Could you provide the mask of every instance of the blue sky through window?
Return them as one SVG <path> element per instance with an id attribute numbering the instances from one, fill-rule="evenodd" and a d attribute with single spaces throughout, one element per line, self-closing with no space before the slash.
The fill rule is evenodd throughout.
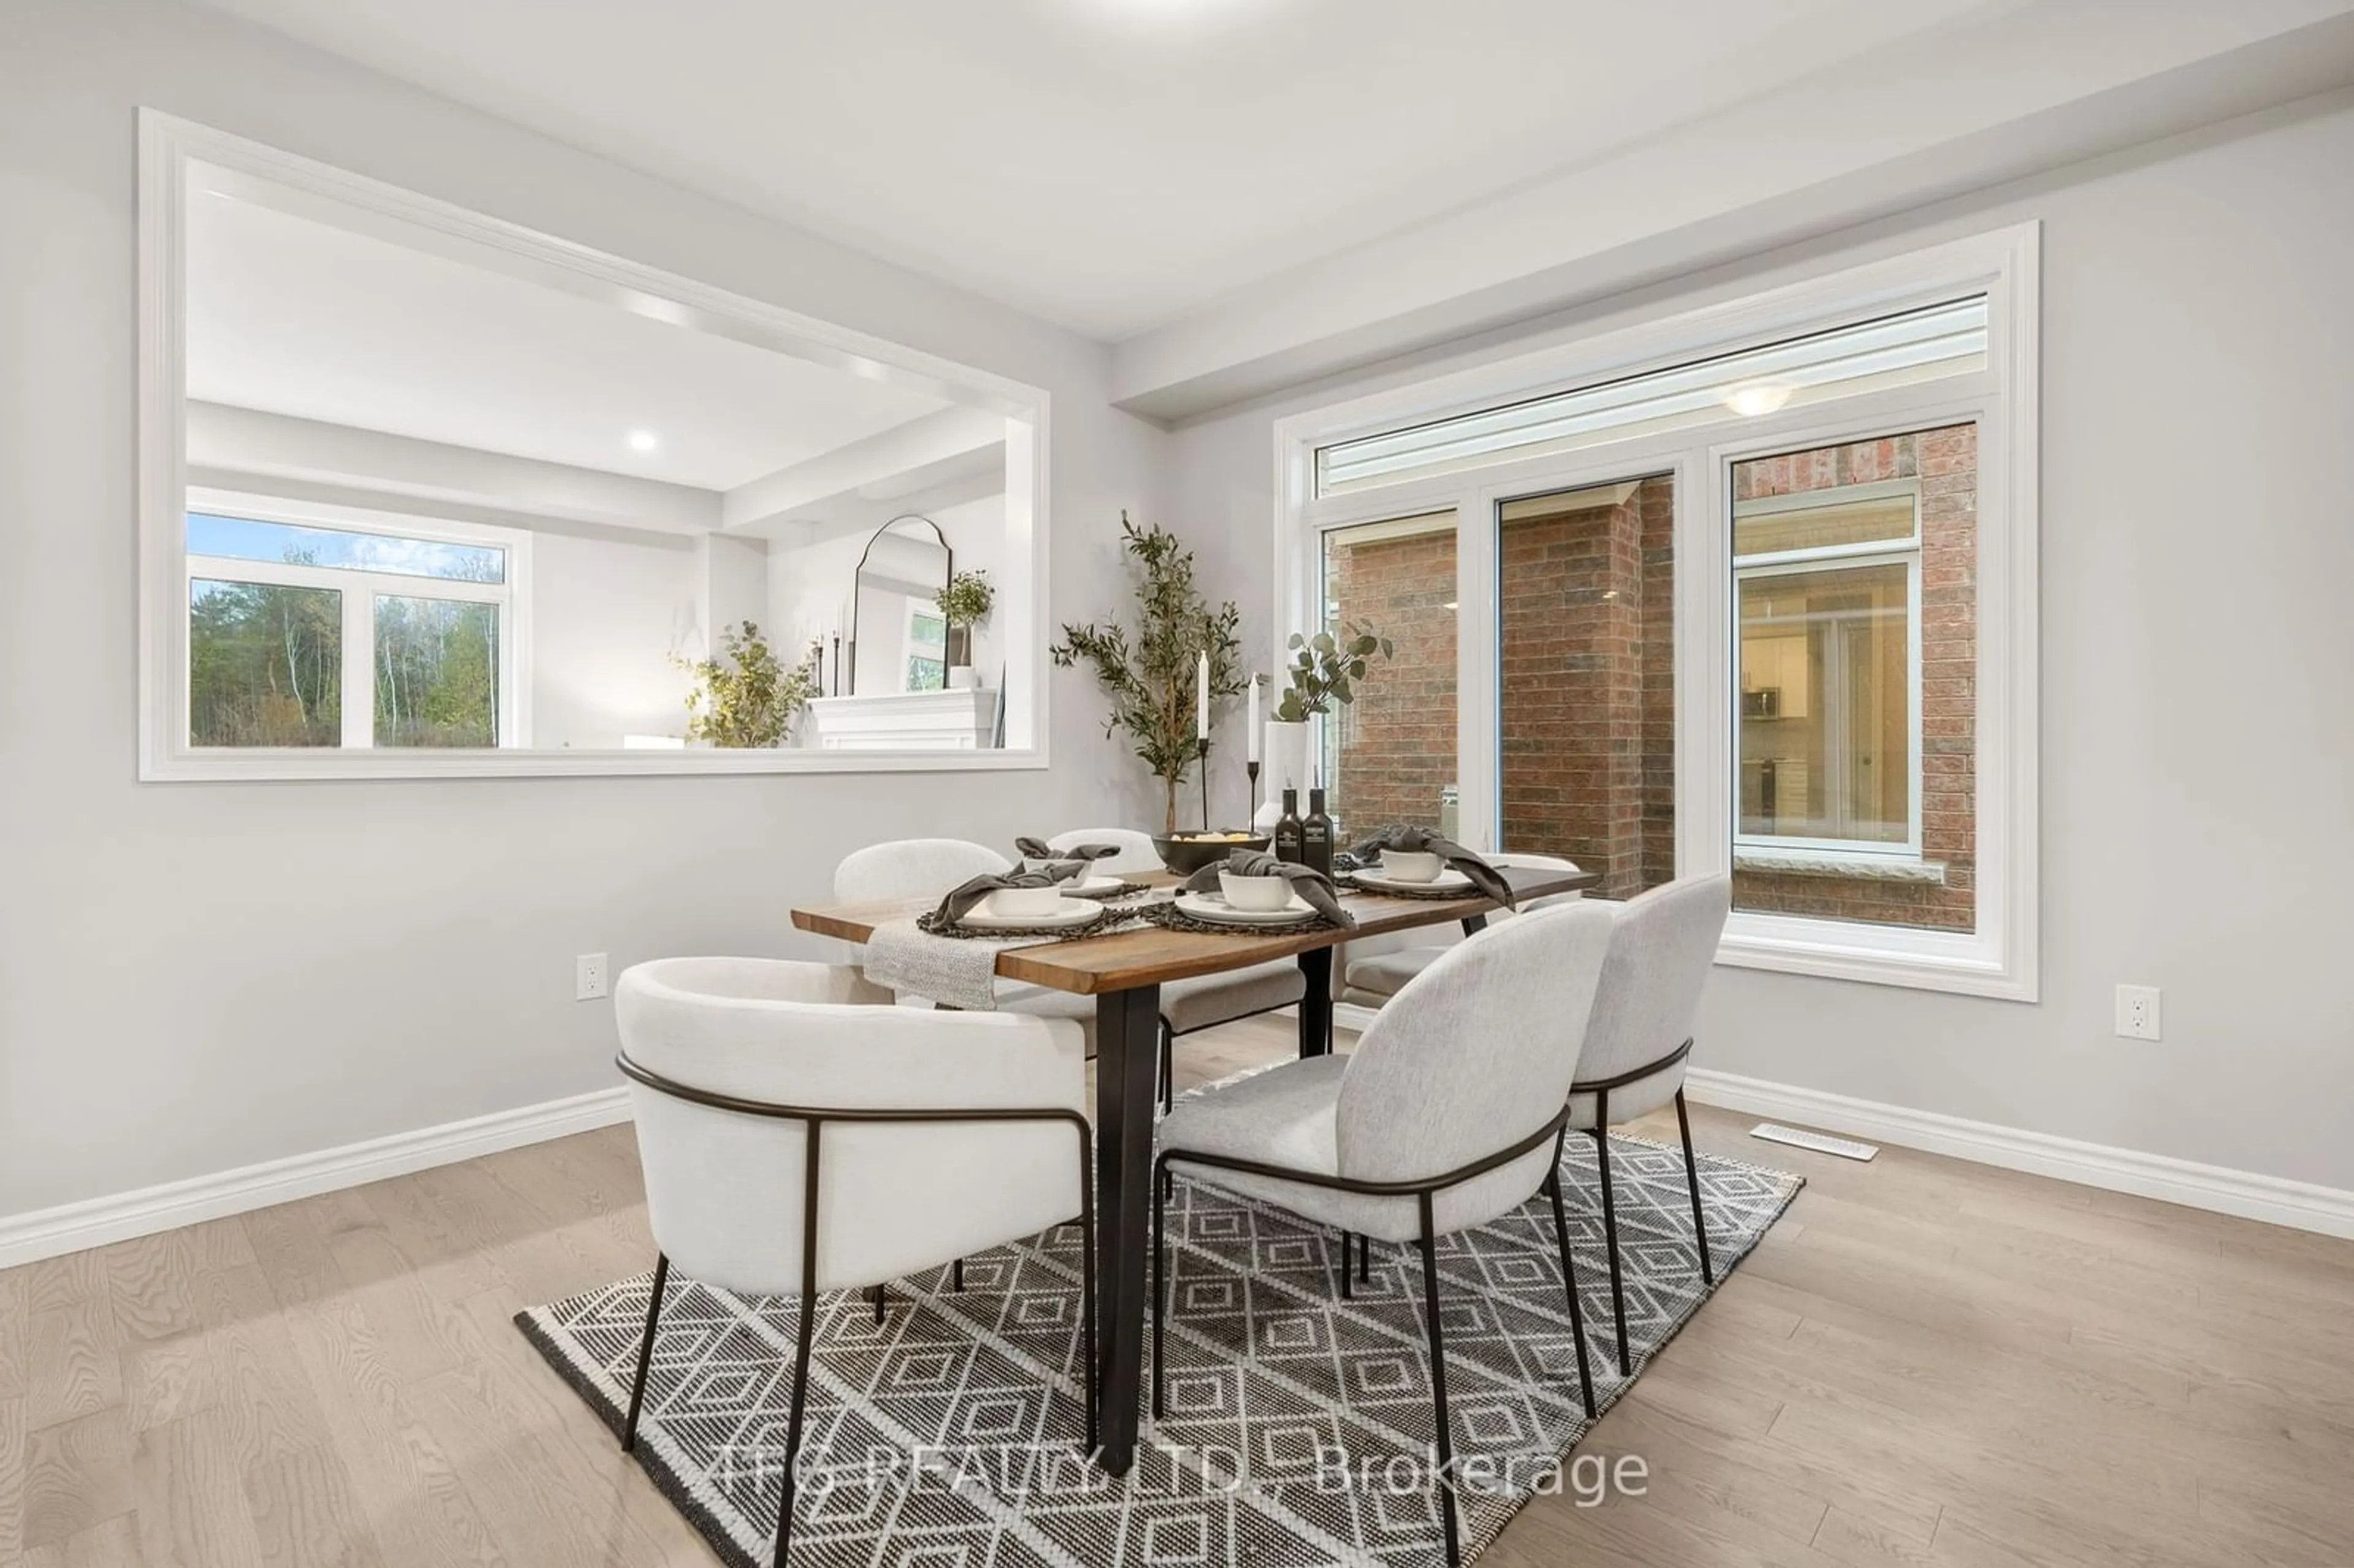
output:
<path id="1" fill-rule="evenodd" d="M 188 555 L 270 562 L 304 561 L 313 565 L 476 583 L 500 583 L 505 580 L 505 551 L 496 546 L 468 545 L 305 526 L 192 512 L 186 516 Z"/>

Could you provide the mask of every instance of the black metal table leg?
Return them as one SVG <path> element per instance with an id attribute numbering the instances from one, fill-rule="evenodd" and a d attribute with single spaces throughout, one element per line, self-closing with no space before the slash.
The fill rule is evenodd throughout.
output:
<path id="1" fill-rule="evenodd" d="M 1465 917 L 1460 924 L 1466 937 L 1474 936 L 1485 929 L 1488 924 L 1488 916 L 1483 914 Z"/>
<path id="2" fill-rule="evenodd" d="M 1299 1054 L 1303 1058 L 1329 1054 L 1331 1049 L 1332 1010 L 1332 950 L 1325 947 L 1300 953 L 1298 959 L 1306 987 L 1299 1010 Z"/>
<path id="3" fill-rule="evenodd" d="M 1152 1246 L 1149 1223 L 1160 1034 L 1158 987 L 1149 986 L 1097 996 L 1096 1128 L 1101 1432 L 1100 1463 L 1111 1475 L 1125 1475 L 1132 1463 L 1137 1435 L 1147 1298 L 1147 1266 Z"/>

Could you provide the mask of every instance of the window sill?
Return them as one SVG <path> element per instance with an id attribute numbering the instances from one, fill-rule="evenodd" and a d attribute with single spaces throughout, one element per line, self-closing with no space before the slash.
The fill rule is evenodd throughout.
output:
<path id="1" fill-rule="evenodd" d="M 1836 851 L 1788 851 L 1752 847 L 1737 847 L 1734 853 L 1734 870 L 1759 874 L 1835 878 L 1850 880 L 1943 885 L 1946 880 L 1946 863 L 1895 856 L 1842 853 Z"/>
<path id="2" fill-rule="evenodd" d="M 2035 974 L 1989 932 L 1951 932 L 1735 910 L 1728 919 L 1716 960 L 1724 965 L 1906 988 L 2031 1002 L 2039 999 Z"/>
<path id="3" fill-rule="evenodd" d="M 636 776 L 936 772 L 987 772 L 1045 768 L 1050 765 L 1044 749 L 906 752 L 828 750 L 798 747 L 771 750 L 695 748 L 640 750 L 523 749 L 430 752 L 380 748 L 363 750 L 257 750 L 253 753 L 186 752 L 143 759 L 140 777 L 143 782 Z"/>

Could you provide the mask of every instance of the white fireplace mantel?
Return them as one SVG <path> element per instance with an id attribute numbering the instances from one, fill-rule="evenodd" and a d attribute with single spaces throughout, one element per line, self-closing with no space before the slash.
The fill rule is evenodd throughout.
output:
<path id="1" fill-rule="evenodd" d="M 816 698 L 809 703 L 811 745 L 824 750 L 936 751 L 988 749 L 993 746 L 999 694 L 994 689 L 974 688 Z"/>

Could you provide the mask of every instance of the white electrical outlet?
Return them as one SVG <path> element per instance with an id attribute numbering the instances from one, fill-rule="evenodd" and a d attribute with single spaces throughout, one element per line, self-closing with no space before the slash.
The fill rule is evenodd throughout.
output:
<path id="1" fill-rule="evenodd" d="M 601 953 L 578 955 L 576 961 L 576 1000 L 585 1001 L 607 997 L 609 993 L 609 976 L 608 955 Z"/>
<path id="2" fill-rule="evenodd" d="M 2115 1033 L 2121 1037 L 2156 1041 L 2161 1039 L 2160 992 L 2159 988 L 2126 985 L 2118 985 L 2115 991 Z"/>

